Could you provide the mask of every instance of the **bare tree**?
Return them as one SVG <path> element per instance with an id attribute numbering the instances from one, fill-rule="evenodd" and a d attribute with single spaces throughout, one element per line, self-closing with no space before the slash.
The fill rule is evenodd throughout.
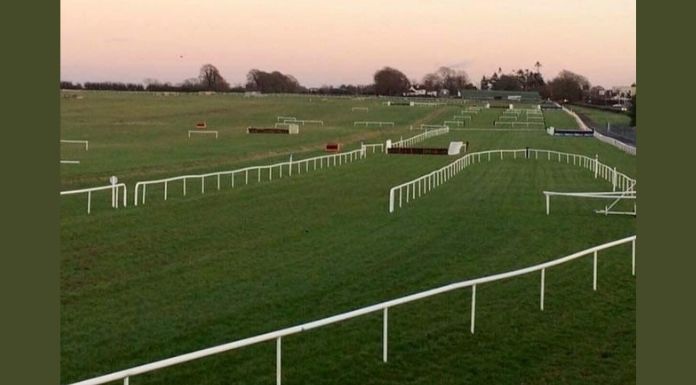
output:
<path id="1" fill-rule="evenodd" d="M 222 76 L 217 68 L 211 64 L 206 64 L 201 67 L 199 77 L 200 83 L 203 89 L 213 91 L 226 91 L 229 89 L 229 85 L 225 79 Z"/>

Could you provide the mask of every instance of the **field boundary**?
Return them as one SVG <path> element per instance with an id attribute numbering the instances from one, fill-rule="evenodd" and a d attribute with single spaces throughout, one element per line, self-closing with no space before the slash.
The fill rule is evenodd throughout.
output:
<path id="1" fill-rule="evenodd" d="M 394 299 L 325 318 L 231 342 L 134 367 L 109 374 L 74 383 L 70 385 L 99 385 L 114 381 L 123 380 L 124 385 L 128 385 L 131 377 L 236 349 L 269 341 L 276 341 L 276 385 L 282 385 L 282 337 L 297 334 L 317 328 L 337 323 L 368 314 L 379 312 L 383 312 L 383 324 L 382 359 L 385 364 L 388 360 L 388 312 L 389 308 L 401 305 L 455 290 L 471 287 L 471 310 L 470 333 L 474 334 L 475 326 L 476 286 L 484 284 L 503 280 L 536 272 L 540 272 L 540 289 L 539 298 L 540 310 L 544 311 L 545 281 L 546 269 L 569 262 L 587 255 L 593 254 L 593 266 L 592 285 L 593 291 L 597 291 L 598 252 L 607 249 L 624 244 L 631 243 L 632 275 L 635 276 L 635 250 L 637 235 L 628 237 L 599 245 L 554 260 L 520 269 L 511 271 L 458 282 Z"/>

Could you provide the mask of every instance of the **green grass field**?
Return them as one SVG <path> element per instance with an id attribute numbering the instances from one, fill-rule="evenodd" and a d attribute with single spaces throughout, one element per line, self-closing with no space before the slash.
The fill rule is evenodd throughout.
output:
<path id="1" fill-rule="evenodd" d="M 629 126 L 631 119 L 628 114 L 608 111 L 600 110 L 595 108 L 591 108 L 576 106 L 570 107 L 575 111 L 582 113 L 586 115 L 591 119 L 598 124 L 606 125 L 607 122 L 611 124 L 619 125 L 624 126 Z"/>
<path id="2" fill-rule="evenodd" d="M 588 247 L 635 234 L 635 218 L 597 215 L 598 201 L 555 198 L 550 216 L 545 215 L 542 191 L 605 191 L 612 187 L 583 168 L 543 159 L 499 160 L 473 165 L 440 187 L 390 215 L 387 210 L 389 189 L 453 161 L 457 157 L 368 154 L 367 158 L 345 165 L 236 188 L 211 189 L 182 196 L 176 191 L 164 202 L 157 188 L 148 189 L 147 205 L 136 207 L 110 209 L 108 193 L 93 195 L 92 215 L 86 215 L 86 196 L 61 197 L 61 384 L 68 383 L 332 315 L 453 282 L 516 269 L 564 256 Z M 546 310 L 538 309 L 539 277 L 534 274 L 477 288 L 476 335 L 469 334 L 470 290 L 459 291 L 390 309 L 389 364 L 381 363 L 381 315 L 370 315 L 283 339 L 283 384 L 623 384 L 635 382 L 635 278 L 631 276 L 630 245 L 600 253 L 598 291 L 592 292 L 592 259 L 586 258 L 546 271 Z M 117 175 L 130 188 L 138 180 L 267 164 L 293 155 L 295 160 L 318 155 L 327 141 L 340 141 L 348 148 L 422 133 L 408 128 L 441 123 L 462 109 L 454 105 L 431 108 L 386 107 L 377 99 L 360 100 L 290 96 L 256 98 L 222 95 L 160 97 L 144 93 L 94 93 L 62 102 L 62 139 L 90 139 L 89 152 L 63 145 L 62 159 L 81 159 L 81 165 L 63 165 L 61 179 L 64 189 L 108 184 L 109 175 Z M 272 384 L 275 380 L 275 343 L 264 343 L 129 379 L 131 384 Z M 593 138 L 553 137 L 538 131 L 456 131 L 421 142 L 426 147 L 446 145 L 453 140 L 470 141 L 470 151 L 503 148 L 545 148 L 594 156 L 632 177 L 636 175 L 636 159 Z M 274 124 L 276 114 L 325 120 L 325 127 L 302 127 L 299 135 L 246 135 L 246 126 Z M 206 120 L 210 128 L 220 130 L 220 139 L 200 137 L 188 141 L 186 132 L 198 120 Z M 353 128 L 354 120 L 395 121 L 395 128 Z M 369 112 L 351 112 L 351 106 L 368 106 Z"/>

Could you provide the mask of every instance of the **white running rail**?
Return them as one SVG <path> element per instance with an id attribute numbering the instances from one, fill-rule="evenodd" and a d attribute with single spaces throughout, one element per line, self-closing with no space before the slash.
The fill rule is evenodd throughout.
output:
<path id="1" fill-rule="evenodd" d="M 516 270 L 458 282 L 424 291 L 306 323 L 231 342 L 161 360 L 77 382 L 70 385 L 98 385 L 122 380 L 124 385 L 128 385 L 131 377 L 236 349 L 269 341 L 276 341 L 276 384 L 281 385 L 282 379 L 282 338 L 321 327 L 337 323 L 368 314 L 379 312 L 383 313 L 382 331 L 383 335 L 382 348 L 382 359 L 385 364 L 388 360 L 388 312 L 390 308 L 459 289 L 471 288 L 472 292 L 471 301 L 471 315 L 470 332 L 474 334 L 475 324 L 476 287 L 480 285 L 538 272 L 540 273 L 540 281 L 539 304 L 540 310 L 544 311 L 545 281 L 546 270 L 588 255 L 593 255 L 593 267 L 592 285 L 593 291 L 597 291 L 598 252 L 606 249 L 625 244 L 631 244 L 632 274 L 635 277 L 635 248 L 637 236 L 628 237 L 592 247 L 558 259 Z"/>
<path id="2" fill-rule="evenodd" d="M 629 154 L 633 155 L 637 155 L 637 148 L 610 137 L 604 135 L 596 131 L 593 132 L 594 137 L 601 141 L 609 144 Z"/>
<path id="3" fill-rule="evenodd" d="M 384 121 L 355 121 L 353 126 L 363 125 L 367 126 L 374 125 L 383 126 L 385 125 L 390 126 L 394 126 L 394 122 Z"/>
<path id="4" fill-rule="evenodd" d="M 548 161 L 555 160 L 583 167 L 593 172 L 596 178 L 600 177 L 612 183 L 612 191 L 635 191 L 636 180 L 598 161 L 598 155 L 593 158 L 583 155 L 540 149 L 498 149 L 485 151 L 470 153 L 441 168 L 419 177 L 391 188 L 389 194 L 389 212 L 393 213 L 397 206 L 397 198 L 399 208 L 413 200 L 425 194 L 453 177 L 465 168 L 475 163 L 481 163 L 482 158 L 490 161 L 495 158 L 504 159 L 505 154 L 511 155 L 515 159 L 537 159 L 546 157 Z"/>
<path id="5" fill-rule="evenodd" d="M 62 140 L 61 138 L 60 143 L 73 144 L 84 144 L 86 152 L 88 149 L 89 142 L 86 140 Z"/>
<path id="6" fill-rule="evenodd" d="M 190 139 L 192 134 L 214 134 L 216 139 L 218 138 L 218 131 L 216 130 L 189 130 L 188 133 L 188 138 Z"/>
<path id="7" fill-rule="evenodd" d="M 432 137 L 442 135 L 448 133 L 450 129 L 449 129 L 448 125 L 444 127 L 435 129 L 427 131 L 423 133 L 406 139 L 402 139 L 398 141 L 391 144 L 391 146 L 396 148 L 407 147 L 425 140 Z"/>
<path id="8" fill-rule="evenodd" d="M 117 183 L 119 184 L 104 186 L 81 189 L 65 191 L 60 191 L 60 196 L 72 195 L 79 194 L 87 194 L 87 213 L 90 214 L 91 212 L 91 203 L 92 193 L 98 191 L 107 190 L 111 190 L 112 197 L 111 202 L 111 208 L 118 208 L 119 202 L 119 194 L 121 189 L 123 189 L 122 196 L 122 201 L 123 207 L 127 207 L 127 188 L 125 183 Z"/>
<path id="9" fill-rule="evenodd" d="M 185 175 L 161 179 L 136 182 L 134 190 L 134 205 L 138 206 L 139 203 L 144 204 L 146 197 L 146 188 L 150 185 L 163 185 L 164 189 L 164 200 L 167 200 L 169 183 L 178 181 L 182 181 L 182 189 L 184 197 L 187 192 L 187 180 L 193 179 L 200 180 L 201 195 L 205 193 L 205 182 L 207 178 L 215 177 L 217 180 L 217 190 L 221 190 L 221 177 L 229 177 L 231 187 L 235 188 L 235 180 L 237 176 L 243 177 L 243 185 L 249 184 L 249 177 L 255 173 L 258 182 L 267 177 L 261 175 L 266 174 L 269 181 L 273 179 L 274 170 L 277 170 L 279 179 L 283 177 L 283 170 L 286 169 L 288 176 L 292 176 L 293 171 L 296 167 L 296 171 L 299 175 L 304 167 L 305 172 L 332 166 L 338 166 L 366 157 L 366 147 L 347 152 L 320 156 L 299 160 L 294 160 L 261 166 L 252 166 L 235 170 L 224 171 L 201 174 Z"/>

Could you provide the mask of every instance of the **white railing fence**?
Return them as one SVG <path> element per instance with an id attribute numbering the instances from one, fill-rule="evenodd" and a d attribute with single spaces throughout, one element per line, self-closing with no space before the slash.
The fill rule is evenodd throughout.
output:
<path id="1" fill-rule="evenodd" d="M 91 211 L 92 193 L 98 191 L 107 190 L 111 190 L 111 208 L 119 208 L 119 193 L 121 196 L 123 208 L 127 206 L 127 186 L 123 183 L 118 183 L 118 184 L 74 190 L 64 191 L 60 191 L 60 196 L 72 195 L 81 194 L 87 194 L 87 213 L 90 215 Z M 121 189 L 123 190 L 121 194 Z"/>
<path id="2" fill-rule="evenodd" d="M 553 196 L 579 197 L 580 198 L 605 199 L 614 200 L 613 203 L 605 207 L 605 210 L 601 210 L 602 213 L 609 214 L 618 214 L 619 212 L 608 211 L 618 202 L 624 199 L 631 200 L 635 200 L 637 192 L 628 190 L 621 192 L 561 192 L 543 191 L 546 202 L 546 214 L 550 215 L 550 197 Z M 621 214 L 629 214 L 628 212 L 621 212 Z M 630 213 L 630 214 L 635 215 L 635 211 Z"/>
<path id="3" fill-rule="evenodd" d="M 200 174 L 178 176 L 154 180 L 140 181 L 135 184 L 134 193 L 134 205 L 145 204 L 147 187 L 153 185 L 162 185 L 164 190 L 164 200 L 168 199 L 168 188 L 170 183 L 181 181 L 183 196 L 187 195 L 187 181 L 194 180 L 200 181 L 200 187 L 201 195 L 205 193 L 206 179 L 215 178 L 217 183 L 217 190 L 222 189 L 222 177 L 229 178 L 230 187 L 233 188 L 237 185 L 249 185 L 250 176 L 259 183 L 263 180 L 272 181 L 275 173 L 278 178 L 282 178 L 284 173 L 291 177 L 294 169 L 297 174 L 308 172 L 326 167 L 337 166 L 365 158 L 367 153 L 366 148 L 362 148 L 347 152 L 320 156 L 298 160 L 294 160 L 261 166 L 252 166 L 240 169 Z M 241 182 L 236 180 L 242 178 Z"/>
<path id="4" fill-rule="evenodd" d="M 482 158 L 490 161 L 497 158 L 504 159 L 504 153 L 510 155 L 515 159 L 534 159 L 545 158 L 579 166 L 594 172 L 596 178 L 600 177 L 612 183 L 613 191 L 635 191 L 636 180 L 600 162 L 597 156 L 593 158 L 583 155 L 540 149 L 499 149 L 470 153 L 441 168 L 419 177 L 391 188 L 389 194 L 389 212 L 393 213 L 397 206 L 397 198 L 399 208 L 413 200 L 427 193 L 450 179 L 470 165 L 482 162 Z"/>
<path id="5" fill-rule="evenodd" d="M 598 259 L 598 252 L 623 244 L 631 243 L 632 275 L 635 276 L 635 248 L 637 236 L 629 237 L 598 245 L 555 260 L 508 272 L 458 282 L 372 305 L 318 320 L 235 341 L 119 371 L 75 383 L 71 385 L 98 385 L 122 380 L 124 385 L 128 385 L 131 377 L 240 348 L 269 341 L 276 341 L 276 384 L 281 385 L 282 379 L 282 338 L 290 335 L 297 334 L 317 328 L 337 323 L 368 314 L 382 312 L 383 316 L 382 333 L 382 359 L 385 364 L 388 360 L 388 312 L 390 308 L 459 289 L 472 288 L 470 333 L 474 334 L 475 328 L 476 288 L 481 285 L 533 273 L 540 272 L 539 308 L 544 311 L 545 282 L 546 270 L 552 267 L 560 265 L 588 255 L 593 255 L 593 266 L 592 285 L 593 291 L 597 291 Z"/>
<path id="6" fill-rule="evenodd" d="M 629 145 L 618 140 L 604 135 L 596 131 L 593 132 L 594 137 L 601 141 L 609 144 L 631 155 L 637 155 L 637 148 L 633 146 Z"/>
<path id="7" fill-rule="evenodd" d="M 85 150 L 87 151 L 89 146 L 89 142 L 86 140 L 65 140 L 61 139 L 60 142 L 60 143 L 73 144 L 81 144 L 85 146 Z"/>
<path id="8" fill-rule="evenodd" d="M 379 152 L 384 152 L 384 143 L 375 143 L 373 144 L 363 144 L 363 145 L 366 149 L 371 148 L 372 148 L 372 153 L 375 153 L 377 148 L 379 148 Z"/>
<path id="9" fill-rule="evenodd" d="M 391 147 L 399 148 L 404 147 L 409 147 L 414 144 L 421 142 L 429 138 L 449 133 L 450 130 L 448 126 L 445 127 L 429 130 L 423 133 L 406 139 L 402 139 L 398 141 L 391 143 Z"/>

